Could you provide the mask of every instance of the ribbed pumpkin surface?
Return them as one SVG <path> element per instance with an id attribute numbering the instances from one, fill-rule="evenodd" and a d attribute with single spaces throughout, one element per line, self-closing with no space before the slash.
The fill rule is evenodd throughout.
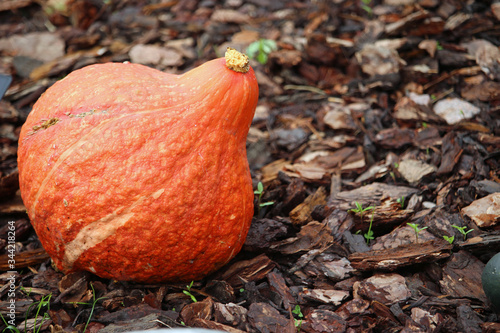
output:
<path id="1" fill-rule="evenodd" d="M 245 147 L 246 137 L 258 99 L 258 87 L 253 71 L 238 73 L 227 68 L 222 57 L 209 62 L 181 76 L 171 75 L 140 65 L 111 63 L 89 66 L 74 72 L 48 89 L 36 103 L 21 131 L 18 155 L 21 194 L 32 223 L 44 247 L 61 271 L 88 270 L 102 277 L 143 282 L 184 281 L 199 279 L 224 265 L 242 248 L 253 214 L 253 194 Z"/>

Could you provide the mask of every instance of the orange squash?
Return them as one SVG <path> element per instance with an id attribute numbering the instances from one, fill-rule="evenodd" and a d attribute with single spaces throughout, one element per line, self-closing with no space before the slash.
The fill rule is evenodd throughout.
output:
<path id="1" fill-rule="evenodd" d="M 128 63 L 112 63 L 92 65 L 73 72 L 47 90 L 36 103 L 21 131 L 19 142 L 18 159 L 21 194 L 32 224 L 43 246 L 61 271 L 87 270 L 105 278 L 152 283 L 167 281 L 189 281 L 199 279 L 220 268 L 239 252 L 245 240 L 253 214 L 253 193 L 246 152 L 246 138 L 254 113 L 258 97 L 257 81 L 246 56 L 229 48 L 225 57 L 210 61 L 182 75 L 171 75 L 141 65 Z"/>

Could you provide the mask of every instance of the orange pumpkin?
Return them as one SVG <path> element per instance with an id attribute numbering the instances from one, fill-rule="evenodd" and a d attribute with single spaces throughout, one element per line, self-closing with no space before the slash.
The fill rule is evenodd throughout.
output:
<path id="1" fill-rule="evenodd" d="M 47 90 L 35 104 L 20 134 L 18 155 L 20 190 L 32 224 L 43 246 L 61 271 L 89 270 L 100 277 L 151 283 L 167 281 L 187 281 L 199 279 L 220 268 L 239 252 L 245 240 L 253 214 L 253 191 L 246 154 L 246 138 L 254 113 L 258 97 L 257 81 L 246 56 L 229 48 L 226 57 L 210 61 L 182 75 L 171 75 L 141 65 L 128 63 L 112 63 L 92 65 L 73 72 Z"/>

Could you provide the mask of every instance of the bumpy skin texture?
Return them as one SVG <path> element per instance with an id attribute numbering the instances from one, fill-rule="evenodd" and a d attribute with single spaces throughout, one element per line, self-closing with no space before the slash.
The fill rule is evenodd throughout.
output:
<path id="1" fill-rule="evenodd" d="M 102 277 L 142 282 L 187 281 L 199 279 L 221 267 L 239 252 L 245 240 L 253 214 L 253 194 L 245 147 L 246 138 L 258 99 L 258 86 L 252 69 L 246 73 L 238 73 L 227 68 L 223 57 L 206 63 L 180 76 L 167 74 L 138 64 L 102 64 L 89 66 L 74 72 L 48 89 L 35 105 L 21 131 L 18 155 L 21 194 L 32 223 L 44 247 L 58 268 L 64 272 L 88 270 Z"/>

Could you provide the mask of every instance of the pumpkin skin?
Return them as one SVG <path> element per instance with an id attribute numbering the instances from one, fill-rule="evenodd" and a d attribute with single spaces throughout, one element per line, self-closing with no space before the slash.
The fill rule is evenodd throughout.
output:
<path id="1" fill-rule="evenodd" d="M 87 270 L 101 277 L 149 283 L 197 280 L 220 268 L 239 252 L 245 240 L 253 214 L 253 193 L 246 152 L 246 139 L 258 99 L 258 86 L 253 70 L 243 73 L 228 68 L 223 57 L 208 62 L 182 75 L 167 74 L 142 65 L 127 63 L 112 63 L 93 65 L 75 71 L 49 88 L 35 104 L 20 132 L 18 160 L 21 195 L 32 224 L 44 248 L 48 252 L 57 268 L 65 273 L 78 270 Z"/>

